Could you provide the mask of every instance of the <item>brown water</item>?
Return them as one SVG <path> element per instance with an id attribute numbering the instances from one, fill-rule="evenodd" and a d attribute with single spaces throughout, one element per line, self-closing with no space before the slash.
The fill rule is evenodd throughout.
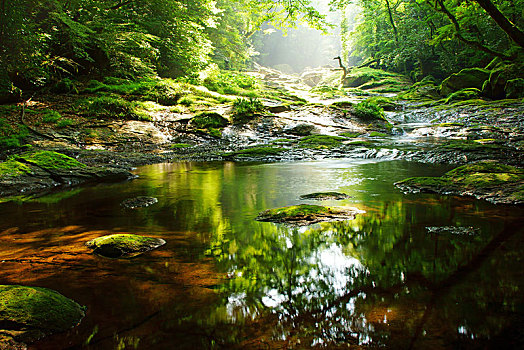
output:
<path id="1" fill-rule="evenodd" d="M 523 208 L 493 205 L 472 199 L 422 194 L 405 196 L 392 183 L 410 176 L 440 175 L 449 168 L 399 161 L 379 162 L 346 160 L 265 164 L 212 163 L 183 163 L 151 165 L 136 170 L 139 178 L 126 183 L 85 187 L 43 197 L 33 202 L 0 204 L 0 284 L 20 284 L 52 288 L 88 307 L 86 316 L 79 326 L 66 333 L 53 335 L 32 345 L 30 349 L 204 349 L 209 348 L 270 349 L 344 348 L 359 349 L 382 347 L 395 349 L 522 348 L 524 341 L 524 255 Z M 342 201 L 326 201 L 322 204 L 354 206 L 367 211 L 354 220 L 296 229 L 253 221 L 260 210 L 313 201 L 299 201 L 299 195 L 325 190 L 345 192 L 353 197 Z M 167 245 L 132 259 L 113 260 L 93 255 L 82 244 L 90 239 L 119 231 L 165 238 Z M 122 200 L 141 195 L 158 197 L 158 204 L 133 211 L 120 208 Z M 428 227 L 473 228 L 466 232 L 428 233 Z"/>

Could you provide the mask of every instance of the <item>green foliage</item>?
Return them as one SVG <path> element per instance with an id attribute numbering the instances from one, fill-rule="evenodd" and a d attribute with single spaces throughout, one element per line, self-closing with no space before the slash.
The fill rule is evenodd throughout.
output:
<path id="1" fill-rule="evenodd" d="M 252 119 L 258 114 L 264 111 L 264 107 L 261 102 L 257 98 L 249 97 L 248 99 L 242 98 L 236 100 L 233 105 L 233 109 L 232 118 L 234 123 L 238 124 L 242 124 L 246 123 Z"/>
<path id="2" fill-rule="evenodd" d="M 89 117 L 117 119 L 144 120 L 148 121 L 151 120 L 151 116 L 146 112 L 144 110 L 138 102 L 130 102 L 120 97 L 106 96 L 100 96 L 102 97 L 89 98 L 80 102 L 80 108 L 85 115 Z"/>
<path id="3" fill-rule="evenodd" d="M 353 113 L 355 116 L 364 120 L 385 120 L 384 112 L 383 108 L 378 105 L 377 103 L 372 100 L 366 100 L 361 102 L 354 106 Z"/>
<path id="4" fill-rule="evenodd" d="M 29 135 L 28 129 L 23 125 L 11 125 L 5 118 L 0 118 L 0 148 L 14 148 L 19 147 L 23 144 L 23 140 Z"/>
<path id="5" fill-rule="evenodd" d="M 259 86 L 256 78 L 244 74 L 228 71 L 216 71 L 210 71 L 207 77 L 203 79 L 202 84 L 210 90 L 226 95 L 249 96 L 254 94 L 253 90 L 257 90 Z"/>

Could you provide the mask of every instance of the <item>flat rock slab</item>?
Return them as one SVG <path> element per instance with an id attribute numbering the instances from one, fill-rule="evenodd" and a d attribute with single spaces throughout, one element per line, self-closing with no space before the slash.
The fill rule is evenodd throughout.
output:
<path id="1" fill-rule="evenodd" d="M 356 208 L 346 207 L 328 207 L 322 206 L 301 204 L 303 205 L 291 206 L 266 210 L 262 212 L 257 216 L 256 220 L 259 221 L 282 223 L 288 224 L 294 226 L 304 226 L 322 222 L 336 221 L 351 220 L 355 218 L 357 214 L 363 213 L 365 212 Z"/>
<path id="2" fill-rule="evenodd" d="M 305 200 L 340 200 L 350 198 L 350 196 L 344 193 L 334 192 L 317 192 L 313 193 L 300 196 L 300 199 Z"/>
<path id="3" fill-rule="evenodd" d="M 127 209 L 133 209 L 147 207 L 152 205 L 158 202 L 158 199 L 154 197 L 140 196 L 136 197 L 125 200 L 121 203 L 121 206 Z"/>
<path id="4" fill-rule="evenodd" d="M 15 348 L 20 345 L 18 342 L 32 342 L 50 334 L 65 331 L 79 324 L 82 319 L 85 315 L 85 308 L 74 301 L 53 290 L 45 288 L 20 286 L 21 285 L 0 285 L 0 333 L 2 333 L 2 337 L 0 337 L 0 348 L 11 349 L 10 345 Z"/>
<path id="5" fill-rule="evenodd" d="M 86 246 L 94 251 L 94 253 L 109 258 L 127 258 L 136 256 L 148 251 L 155 249 L 165 244 L 167 242 L 162 239 L 130 234 L 115 234 L 101 237 L 86 242 Z"/>
<path id="6" fill-rule="evenodd" d="M 479 199 L 483 199 L 496 204 L 524 204 L 524 169 L 489 161 L 485 161 L 462 166 L 448 172 L 441 177 L 415 177 L 406 179 L 394 184 L 403 191 L 413 193 L 424 192 L 444 194 L 471 196 Z"/>

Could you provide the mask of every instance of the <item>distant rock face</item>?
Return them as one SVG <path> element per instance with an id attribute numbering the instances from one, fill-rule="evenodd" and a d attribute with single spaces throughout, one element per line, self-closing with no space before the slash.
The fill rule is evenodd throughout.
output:
<path id="1" fill-rule="evenodd" d="M 363 213 L 365 212 L 356 208 L 342 207 L 327 207 L 315 205 L 311 205 L 301 204 L 303 205 L 291 206 L 265 210 L 258 215 L 256 219 L 258 221 L 263 221 L 279 223 L 283 223 L 295 226 L 305 226 L 321 222 L 336 221 L 351 220 L 355 218 L 357 214 Z"/>
<path id="2" fill-rule="evenodd" d="M 125 200 L 121 203 L 121 206 L 127 209 L 134 209 L 146 207 L 150 206 L 158 202 L 158 199 L 154 197 L 140 196 L 136 197 Z"/>
<path id="3" fill-rule="evenodd" d="M 65 331 L 77 325 L 85 315 L 85 308 L 55 291 L 46 288 L 19 286 L 21 285 L 0 285 L 0 334 L 0 348 L 11 349 L 21 348 L 20 342 L 29 343 L 50 334 Z"/>
<path id="4" fill-rule="evenodd" d="M 94 251 L 94 253 L 109 258 L 116 258 L 133 257 L 157 248 L 165 244 L 165 240 L 157 238 L 147 237 L 131 234 L 115 234 L 101 237 L 86 242 L 86 246 Z"/>
<path id="5" fill-rule="evenodd" d="M 340 200 L 349 198 L 350 196 L 344 193 L 334 192 L 315 192 L 317 193 L 313 193 L 300 196 L 300 199 L 309 200 Z"/>

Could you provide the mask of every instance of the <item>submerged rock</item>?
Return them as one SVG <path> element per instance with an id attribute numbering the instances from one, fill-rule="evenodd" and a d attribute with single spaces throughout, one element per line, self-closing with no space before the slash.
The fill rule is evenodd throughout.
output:
<path id="1" fill-rule="evenodd" d="M 158 199 L 154 197 L 140 196 L 137 197 L 128 199 L 123 201 L 120 205 L 125 208 L 128 209 L 133 209 L 151 206 L 152 205 L 158 202 Z"/>
<path id="2" fill-rule="evenodd" d="M 328 207 L 322 206 L 301 204 L 303 205 L 291 206 L 266 210 L 260 213 L 256 218 L 257 221 L 262 221 L 280 223 L 284 223 L 299 226 L 309 225 L 320 222 L 334 221 L 351 220 L 355 218 L 356 214 L 364 213 L 365 212 L 356 208 L 344 207 Z"/>
<path id="3" fill-rule="evenodd" d="M 485 161 L 462 166 L 448 172 L 441 177 L 415 177 L 406 179 L 394 184 L 399 188 L 405 191 L 414 193 L 421 192 L 461 195 L 468 195 L 498 204 L 524 204 L 524 170 L 512 166 L 499 164 L 493 162 Z"/>
<path id="4" fill-rule="evenodd" d="M 0 334 L 0 348 L 13 349 L 23 345 L 17 342 L 32 342 L 50 334 L 65 331 L 77 325 L 85 315 L 85 308 L 68 298 L 55 291 L 46 288 L 19 286 L 21 285 L 0 285 Z"/>
<path id="5" fill-rule="evenodd" d="M 157 238 L 147 237 L 131 234 L 115 234 L 101 237 L 86 242 L 86 246 L 94 251 L 94 253 L 102 256 L 111 258 L 132 257 L 139 255 L 143 253 L 157 248 L 165 244 L 165 240 Z"/>
<path id="6" fill-rule="evenodd" d="M 437 227 L 426 227 L 426 231 L 430 234 L 450 234 L 460 236 L 476 236 L 478 235 L 480 230 L 470 226 L 470 227 L 445 226 L 444 226 L 441 226 Z"/>
<path id="7" fill-rule="evenodd" d="M 317 192 L 313 193 L 300 196 L 300 199 L 321 200 L 340 200 L 349 198 L 350 196 L 344 193 L 334 192 Z"/>

